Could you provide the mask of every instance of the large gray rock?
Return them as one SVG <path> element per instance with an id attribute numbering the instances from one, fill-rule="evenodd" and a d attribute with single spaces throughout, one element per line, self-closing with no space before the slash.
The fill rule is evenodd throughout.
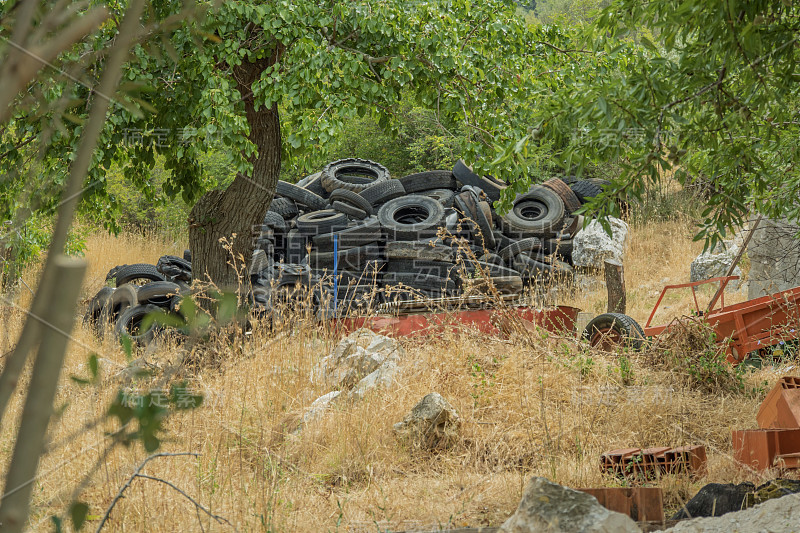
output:
<path id="1" fill-rule="evenodd" d="M 541 477 L 534 477 L 528 484 L 516 512 L 501 526 L 500 533 L 537 533 L 541 532 L 558 533 L 630 533 L 640 532 L 639 528 L 629 516 L 606 509 L 591 495 L 562 486 Z"/>
<path id="2" fill-rule="evenodd" d="M 582 267 L 602 268 L 605 260 L 609 258 L 623 264 L 626 243 L 629 232 L 628 226 L 624 221 L 610 216 L 608 220 L 612 230 L 612 235 L 607 234 L 601 225 L 597 220 L 593 220 L 584 228 L 578 231 L 573 240 L 572 260 L 575 266 Z"/>
<path id="3" fill-rule="evenodd" d="M 800 531 L 800 495 L 792 494 L 768 501 L 745 510 L 728 513 L 720 517 L 700 518 L 682 521 L 673 527 L 664 531 L 678 533 L 702 532 L 713 533 L 742 533 L 759 532 L 782 533 L 796 532 Z"/>
<path id="4" fill-rule="evenodd" d="M 690 282 L 706 280 L 718 277 L 726 276 L 740 249 L 739 244 L 732 242 L 728 242 L 723 245 L 718 245 L 717 248 L 702 253 L 690 264 Z M 742 276 L 742 271 L 737 265 L 731 275 Z M 738 281 L 734 281 L 728 285 L 735 289 L 739 287 Z"/>
<path id="5" fill-rule="evenodd" d="M 349 397 L 355 399 L 361 399 L 370 391 L 381 388 L 387 388 L 394 382 L 395 378 L 399 373 L 399 368 L 395 360 L 390 359 L 384 362 L 372 372 L 360 380 L 349 392 Z"/>
<path id="6" fill-rule="evenodd" d="M 461 420 L 455 409 L 438 393 L 434 392 L 425 396 L 402 421 L 394 425 L 394 431 L 398 437 L 415 447 L 431 449 L 448 447 L 456 441 L 461 424 Z"/>
<path id="7" fill-rule="evenodd" d="M 312 378 L 316 381 L 320 381 L 332 388 L 349 390 L 353 388 L 365 377 L 378 370 L 381 365 L 397 362 L 403 352 L 396 340 L 365 329 L 361 329 L 353 333 L 341 341 L 334 349 L 330 355 L 322 359 L 313 371 Z"/>
<path id="8" fill-rule="evenodd" d="M 785 220 L 779 221 L 768 219 L 762 219 L 754 233 L 747 250 L 751 265 L 748 277 L 748 298 L 751 299 L 781 291 L 800 285 L 800 241 L 796 236 L 800 230 L 800 226 Z"/>

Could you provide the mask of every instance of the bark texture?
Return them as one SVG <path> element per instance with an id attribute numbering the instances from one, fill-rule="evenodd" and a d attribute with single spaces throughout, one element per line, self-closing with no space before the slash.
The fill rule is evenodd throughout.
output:
<path id="1" fill-rule="evenodd" d="M 612 313 L 626 313 L 626 290 L 625 286 L 623 265 L 619 262 L 611 259 L 604 261 L 605 271 L 605 278 L 608 296 L 608 305 L 607 312 Z"/>
<path id="2" fill-rule="evenodd" d="M 246 282 L 248 268 L 254 249 L 253 230 L 259 227 L 272 200 L 279 176 L 281 160 L 281 139 L 280 124 L 277 106 L 256 108 L 251 87 L 265 69 L 274 64 L 277 56 L 251 63 L 246 63 L 232 69 L 233 78 L 242 97 L 250 130 L 249 138 L 257 148 L 257 155 L 252 159 L 253 171 L 251 176 L 239 174 L 227 189 L 207 192 L 191 210 L 189 235 L 194 279 L 213 282 L 222 290 L 236 290 L 240 281 Z M 233 245 L 228 251 L 224 240 Z"/>

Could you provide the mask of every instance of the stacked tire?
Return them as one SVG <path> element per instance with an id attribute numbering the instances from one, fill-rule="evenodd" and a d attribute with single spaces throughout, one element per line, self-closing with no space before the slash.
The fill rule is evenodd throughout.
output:
<path id="1" fill-rule="evenodd" d="M 345 159 L 329 163 L 321 172 L 308 176 L 295 185 L 281 182 L 262 226 L 269 237 L 260 239 L 261 251 L 271 259 L 259 262 L 265 267 L 254 271 L 252 281 L 261 295 L 268 293 L 270 286 L 304 285 L 309 291 L 318 290 L 317 301 L 334 301 L 339 312 L 361 307 L 364 302 L 374 303 L 412 299 L 457 296 L 490 276 L 502 293 L 513 293 L 555 277 L 570 277 L 572 238 L 581 226 L 582 217 L 572 215 L 583 204 L 567 183 L 557 178 L 536 186 L 515 198 L 510 212 L 500 217 L 493 207 L 507 185 L 498 180 L 477 175 L 461 160 L 450 170 L 431 170 L 394 179 L 380 163 L 359 159 Z M 303 279 L 284 279 L 287 265 L 308 270 Z M 266 296 L 253 300 L 267 307 Z"/>
<path id="2" fill-rule="evenodd" d="M 115 267 L 108 272 L 106 280 L 111 286 L 105 286 L 90 300 L 84 319 L 101 337 L 110 331 L 119 336 L 128 336 L 132 341 L 142 344 L 149 343 L 161 329 L 164 323 L 178 324 L 182 319 L 179 310 L 180 297 L 188 292 L 191 281 L 191 266 L 190 257 L 187 250 L 183 258 L 167 255 L 161 257 L 156 265 L 144 264 L 123 265 Z M 170 316 L 173 320 L 160 320 L 154 315 Z"/>

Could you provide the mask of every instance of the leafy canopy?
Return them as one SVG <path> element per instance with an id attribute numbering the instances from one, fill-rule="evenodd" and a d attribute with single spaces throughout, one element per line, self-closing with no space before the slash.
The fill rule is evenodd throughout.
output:
<path id="1" fill-rule="evenodd" d="M 690 0 L 654 2 L 619 0 L 603 11 L 585 39 L 587 53 L 620 57 L 621 67 L 570 80 L 569 87 L 549 98 L 540 123 L 543 136 L 567 146 L 560 155 L 565 165 L 581 167 L 589 161 L 621 159 L 625 168 L 607 195 L 641 196 L 648 181 L 655 182 L 672 173 L 684 185 L 698 184 L 712 191 L 696 239 L 709 238 L 712 244 L 753 211 L 777 218 L 785 216 L 797 220 L 800 215 L 800 175 L 795 164 L 798 154 L 798 97 L 800 74 L 797 70 L 800 5 L 780 0 L 709 2 Z M 599 197 L 592 207 L 613 215 L 618 206 Z M 627 46 L 637 41 L 641 46 Z"/>

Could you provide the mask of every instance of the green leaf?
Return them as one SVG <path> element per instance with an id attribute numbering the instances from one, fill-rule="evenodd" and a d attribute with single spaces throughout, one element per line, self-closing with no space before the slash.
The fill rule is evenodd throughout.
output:
<path id="1" fill-rule="evenodd" d="M 83 502 L 74 502 L 70 508 L 70 515 L 74 529 L 79 530 L 83 527 L 89 510 L 89 506 Z"/>
<path id="2" fill-rule="evenodd" d="M 99 366 L 97 354 L 92 354 L 89 356 L 88 363 L 89 369 L 93 379 L 98 377 Z"/>

